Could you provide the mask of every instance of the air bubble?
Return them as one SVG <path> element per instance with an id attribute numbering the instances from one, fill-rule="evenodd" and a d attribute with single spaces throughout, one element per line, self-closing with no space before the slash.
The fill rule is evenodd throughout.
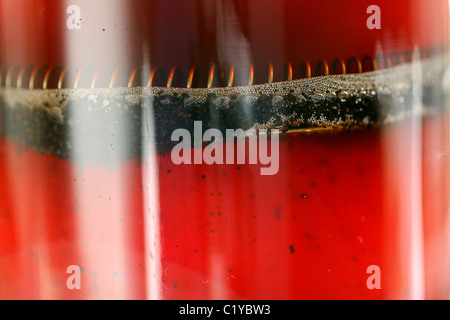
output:
<path id="1" fill-rule="evenodd" d="M 138 97 L 135 95 L 133 94 L 129 94 L 125 96 L 125 100 L 128 105 L 133 105 L 138 103 Z M 94 104 L 96 101 L 97 97 L 93 95 L 91 95 L 87 98 L 91 101 L 95 101 Z"/>
<path id="2" fill-rule="evenodd" d="M 348 98 L 349 94 L 348 96 L 348 92 L 344 91 L 343 91 L 339 93 L 338 96 L 338 98 L 342 101 L 340 102 L 345 102 Z"/>
<path id="3" fill-rule="evenodd" d="M 402 96 L 404 91 L 403 90 L 403 89 L 399 87 L 397 88 L 396 88 L 393 94 L 395 96 L 400 97 Z"/>
<path id="4" fill-rule="evenodd" d="M 366 98 L 367 96 L 367 91 L 365 90 L 361 90 L 358 94 L 358 98 L 361 99 L 361 100 Z"/>
<path id="5" fill-rule="evenodd" d="M 390 88 L 388 87 L 384 88 L 380 88 L 380 93 L 383 95 L 387 96 L 391 96 L 392 94 L 392 92 Z"/>
<path id="6" fill-rule="evenodd" d="M 279 109 L 284 107 L 285 105 L 284 99 L 280 96 L 275 96 L 272 100 L 272 104 L 275 109 Z"/>
<path id="7" fill-rule="evenodd" d="M 329 102 L 334 102 L 336 98 L 336 94 L 331 92 L 329 93 L 327 93 L 324 95 L 326 100 Z"/>
<path id="8" fill-rule="evenodd" d="M 389 100 L 391 100 L 393 97 L 392 91 L 388 88 L 381 88 L 379 91 L 379 99 L 384 101 Z"/>
<path id="9" fill-rule="evenodd" d="M 64 121 L 61 109 L 58 107 L 54 107 L 56 106 L 52 107 L 47 112 L 49 119 L 53 122 L 60 125 L 63 124 Z"/>
<path id="10" fill-rule="evenodd" d="M 258 100 L 257 97 L 249 95 L 242 95 L 240 98 L 241 103 L 248 105 L 252 105 L 256 104 Z"/>
<path id="11" fill-rule="evenodd" d="M 323 103 L 325 99 L 324 95 L 320 94 L 316 94 L 311 97 L 311 98 L 314 104 L 321 104 Z"/>
<path id="12" fill-rule="evenodd" d="M 169 98 L 165 98 L 161 100 L 160 103 L 164 106 L 168 106 L 172 103 L 171 102 Z"/>
<path id="13" fill-rule="evenodd" d="M 191 108 L 195 106 L 196 102 L 196 99 L 195 99 L 191 97 L 186 97 L 188 98 L 185 98 L 183 102 L 185 107 L 187 108 Z"/>
<path id="14" fill-rule="evenodd" d="M 304 91 L 303 94 L 305 96 L 308 98 L 309 98 L 313 95 L 313 91 L 310 89 L 308 89 Z"/>
<path id="15" fill-rule="evenodd" d="M 299 97 L 298 95 L 297 102 L 300 106 L 304 106 L 307 102 L 307 99 L 302 95 L 300 95 Z"/>
<path id="16" fill-rule="evenodd" d="M 224 108 L 228 107 L 229 103 L 230 103 L 230 99 L 227 97 L 216 97 L 212 102 L 212 104 L 216 107 L 220 109 L 220 108 Z"/>
<path id="17" fill-rule="evenodd" d="M 367 115 L 365 118 L 364 116 L 363 123 L 366 127 L 367 126 L 370 124 L 370 119 Z"/>

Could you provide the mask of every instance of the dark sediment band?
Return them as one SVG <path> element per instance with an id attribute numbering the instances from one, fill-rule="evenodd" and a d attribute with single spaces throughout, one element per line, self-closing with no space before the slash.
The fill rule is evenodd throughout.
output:
<path id="1" fill-rule="evenodd" d="M 384 70 L 355 75 L 330 76 L 243 87 L 194 89 L 148 87 L 101 89 L 56 89 L 46 90 L 0 89 L 1 101 L 2 135 L 12 140 L 22 141 L 25 145 L 43 153 L 49 153 L 60 157 L 74 159 L 81 157 L 88 161 L 101 163 L 108 159 L 122 160 L 139 154 L 142 147 L 142 140 L 153 134 L 160 152 L 164 152 L 171 144 L 171 134 L 176 129 L 183 128 L 192 132 L 194 120 L 202 121 L 204 130 L 215 128 L 222 130 L 231 129 L 266 129 L 277 128 L 282 131 L 324 128 L 341 130 L 357 130 L 396 123 L 418 112 L 422 115 L 441 112 L 445 107 L 446 92 L 443 83 L 446 69 L 446 60 L 440 56 L 410 63 Z"/>

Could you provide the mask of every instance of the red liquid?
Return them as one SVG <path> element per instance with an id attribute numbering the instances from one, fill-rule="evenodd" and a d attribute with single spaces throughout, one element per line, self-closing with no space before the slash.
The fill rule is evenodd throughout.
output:
<path id="1" fill-rule="evenodd" d="M 280 142 L 280 169 L 277 175 L 263 177 L 256 165 L 174 165 L 168 156 L 156 157 L 158 168 L 155 174 L 160 213 L 158 235 L 161 258 L 161 279 L 155 279 L 146 267 L 143 215 L 142 170 L 139 161 L 131 160 L 112 171 L 97 167 L 75 168 L 69 161 L 40 154 L 4 139 L 4 171 L 1 228 L 1 282 L 0 293 L 2 298 L 145 298 L 146 281 L 161 288 L 161 299 L 349 299 L 412 298 L 414 289 L 424 284 L 427 298 L 446 298 L 448 293 L 448 226 L 447 222 L 448 188 L 448 128 L 444 117 L 425 121 L 422 134 L 424 144 L 420 154 L 422 166 L 414 167 L 413 142 L 407 143 L 411 129 L 406 123 L 384 130 L 304 135 L 292 134 L 282 135 Z M 65 269 L 74 263 L 83 268 L 81 290 L 67 290 Z M 423 224 L 423 233 L 411 234 L 411 205 L 423 195 L 419 219 Z M 366 284 L 370 264 L 381 268 L 381 290 L 370 290 Z M 413 247 L 416 254 L 423 248 L 424 264 L 415 265 L 410 250 L 414 244 L 413 237 L 424 237 L 419 247 Z M 423 188 L 412 191 L 410 177 L 421 175 Z M 416 269 L 422 267 L 421 279 L 412 279 Z M 394 155 L 401 143 L 401 152 Z"/>

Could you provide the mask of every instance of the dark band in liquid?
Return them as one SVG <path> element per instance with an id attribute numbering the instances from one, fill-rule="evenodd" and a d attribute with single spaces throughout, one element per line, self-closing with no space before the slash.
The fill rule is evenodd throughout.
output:
<path id="1" fill-rule="evenodd" d="M 376 126 L 399 122 L 417 111 L 424 115 L 441 112 L 444 107 L 445 91 L 442 84 L 445 70 L 443 57 L 439 57 L 413 62 L 389 69 L 356 75 L 322 77 L 246 87 L 191 89 L 153 87 L 98 89 L 25 90 L 21 89 L 2 89 L 2 135 L 13 140 L 18 140 L 40 152 L 52 154 L 64 158 L 73 158 L 74 150 L 85 155 L 89 161 L 102 163 L 113 154 L 116 160 L 124 160 L 139 154 L 142 146 L 142 136 L 147 134 L 143 125 L 148 125 L 149 116 L 155 124 L 151 134 L 155 134 L 159 153 L 165 153 L 172 144 L 171 135 L 174 130 L 182 128 L 192 132 L 194 121 L 202 121 L 204 130 L 215 128 L 222 130 L 231 129 L 266 129 L 277 128 L 284 132 L 294 131 L 309 132 L 335 132 L 366 129 Z M 418 109 L 413 106 L 420 104 Z"/>

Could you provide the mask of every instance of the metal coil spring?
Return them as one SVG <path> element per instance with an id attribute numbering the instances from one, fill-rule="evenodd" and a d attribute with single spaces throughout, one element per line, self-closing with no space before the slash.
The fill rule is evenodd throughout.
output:
<path id="1" fill-rule="evenodd" d="M 137 67 L 130 71 L 125 69 L 117 68 L 113 70 L 101 69 L 70 69 L 57 66 L 31 65 L 0 65 L 0 86 L 7 88 L 40 89 L 47 89 L 78 88 L 82 87 L 93 88 L 106 87 L 111 88 L 123 86 L 132 87 L 137 84 L 138 73 L 148 75 L 146 83 L 140 84 L 150 87 L 155 85 L 155 78 L 162 79 L 166 87 L 173 87 L 174 79 L 183 78 L 181 69 L 173 66 L 165 77 L 163 70 L 157 67 L 147 71 L 142 67 Z M 362 58 L 352 57 L 346 61 L 337 57 L 330 65 L 326 60 L 321 60 L 317 63 L 314 76 L 323 76 L 349 74 L 355 74 L 383 69 L 411 61 L 413 53 L 405 51 L 400 53 L 393 52 L 387 55 L 379 55 L 375 57 L 367 55 Z M 311 64 L 307 61 L 301 61 L 298 73 L 294 76 L 293 68 L 290 62 L 286 63 L 285 80 L 311 78 L 313 74 Z M 213 88 L 217 77 L 216 66 L 211 64 L 204 88 Z M 193 88 L 195 74 L 199 72 L 194 65 L 189 71 L 184 81 L 186 88 Z M 228 87 L 233 87 L 235 83 L 235 67 L 231 66 L 228 70 L 226 82 Z M 274 78 L 274 67 L 270 62 L 267 68 L 267 83 L 272 83 Z M 247 78 L 249 86 L 254 84 L 254 66 L 250 65 Z M 422 58 L 431 55 L 431 50 L 424 50 L 420 52 Z M 68 78 L 74 79 L 72 84 L 68 84 Z M 72 77 L 67 76 L 72 72 Z"/>

